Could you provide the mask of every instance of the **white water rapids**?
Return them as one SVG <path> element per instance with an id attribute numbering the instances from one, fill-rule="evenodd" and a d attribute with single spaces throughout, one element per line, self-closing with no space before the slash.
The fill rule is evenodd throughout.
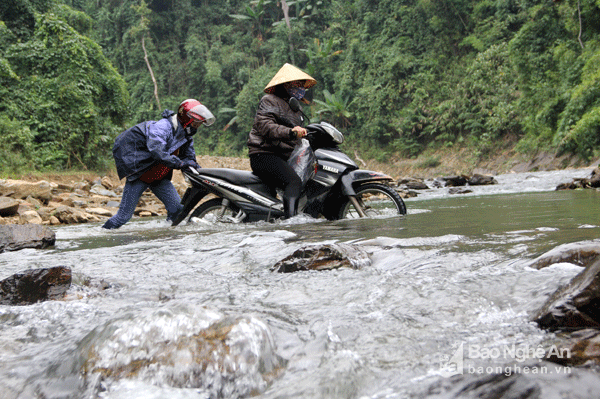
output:
<path id="1" fill-rule="evenodd" d="M 49 250 L 24 250 L 0 254 L 0 280 L 30 268 L 66 266 L 73 270 L 73 284 L 65 299 L 26 306 L 0 306 L 0 398 L 201 398 L 224 397 L 297 398 L 426 398 L 429 386 L 446 378 L 443 364 L 460 347 L 485 349 L 492 353 L 503 353 L 505 348 L 539 347 L 553 337 L 530 321 L 530 317 L 559 286 L 568 282 L 581 269 L 564 263 L 536 271 L 526 266 L 530 260 L 561 244 L 596 239 L 600 231 L 600 192 L 593 190 L 553 191 L 557 184 L 590 175 L 587 169 L 496 176 L 498 186 L 472 187 L 473 194 L 449 195 L 447 189 L 431 189 L 406 202 L 409 215 L 382 219 L 329 222 L 302 216 L 287 221 L 233 225 L 194 224 L 171 227 L 161 219 L 135 219 L 117 231 L 102 230 L 98 224 L 56 227 L 57 245 Z M 270 267 L 302 246 L 338 242 L 360 246 L 369 252 L 372 264 L 359 270 L 346 269 L 275 274 Z M 504 359 L 471 359 L 471 365 L 484 367 Z M 214 338 L 227 334 L 227 348 Z"/>

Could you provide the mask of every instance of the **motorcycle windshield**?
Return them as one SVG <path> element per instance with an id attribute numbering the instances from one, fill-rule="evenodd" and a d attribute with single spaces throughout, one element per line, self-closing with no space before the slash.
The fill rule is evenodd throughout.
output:
<path id="1" fill-rule="evenodd" d="M 333 141 L 337 144 L 342 144 L 344 140 L 344 138 L 343 134 L 332 125 L 326 122 L 321 122 L 321 125 L 324 130 L 330 135 Z"/>

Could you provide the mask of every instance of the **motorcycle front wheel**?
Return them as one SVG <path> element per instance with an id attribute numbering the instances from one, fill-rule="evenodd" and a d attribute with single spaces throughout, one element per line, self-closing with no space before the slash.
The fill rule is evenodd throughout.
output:
<path id="1" fill-rule="evenodd" d="M 378 183 L 369 183 L 358 187 L 356 190 L 356 197 L 358 202 L 368 217 L 382 217 L 399 215 L 403 215 L 407 213 L 405 203 L 396 191 L 392 188 L 384 184 Z M 361 217 L 349 199 L 339 208 L 338 218 L 342 219 L 346 218 L 351 219 Z"/>
<path id="2" fill-rule="evenodd" d="M 212 222 L 237 223 L 241 222 L 240 217 L 240 211 L 236 206 L 229 204 L 223 208 L 223 198 L 213 198 L 199 205 L 188 218 L 188 222 L 194 222 L 194 219 L 200 219 L 207 222 Z"/>

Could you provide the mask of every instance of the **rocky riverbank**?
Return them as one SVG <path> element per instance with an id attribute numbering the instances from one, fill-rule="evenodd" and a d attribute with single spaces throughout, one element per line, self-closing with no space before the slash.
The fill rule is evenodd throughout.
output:
<path id="1" fill-rule="evenodd" d="M 20 176 L 14 179 L 0 179 L 0 224 L 28 224 L 55 225 L 79 223 L 100 223 L 115 214 L 118 209 L 125 180 L 119 180 L 114 171 L 110 171 L 103 175 L 97 175 L 93 173 L 49 174 L 38 176 Z M 415 159 L 391 159 L 387 162 L 379 162 L 374 160 L 364 161 L 355 153 L 355 158 L 361 168 L 379 171 L 392 176 L 395 180 L 395 186 L 399 193 L 405 198 L 417 195 L 418 190 L 427 188 L 422 180 L 435 178 L 434 184 L 441 186 L 458 186 L 482 184 L 494 184 L 493 175 L 501 173 L 559 169 L 563 167 L 588 166 L 579 164 L 574 158 L 564 157 L 558 158 L 544 153 L 531 159 L 512 153 L 502 154 L 486 162 L 474 163 L 463 150 L 456 152 L 447 152 L 443 154 L 433 154 Z M 198 156 L 198 163 L 207 168 L 227 168 L 250 170 L 249 160 L 245 158 L 206 156 Z M 149 190 L 142 197 L 134 214 L 139 217 L 160 216 L 167 215 L 163 205 Z M 185 192 L 187 185 L 180 171 L 176 171 L 172 181 L 181 196 Z M 434 161 L 439 157 L 442 161 Z"/>
<path id="2" fill-rule="evenodd" d="M 66 174 L 49 174 L 42 176 L 23 176 L 17 179 L 0 179 L 0 225 L 25 224 L 55 225 L 81 223 L 100 223 L 115 214 L 118 209 L 125 180 L 119 180 L 115 172 L 111 171 L 101 176 L 92 173 Z M 250 170 L 249 160 L 241 158 L 199 156 L 198 161 L 203 167 L 218 168 L 230 168 Z M 143 195 L 135 211 L 136 216 L 143 217 L 167 215 L 163 205 L 148 189 Z M 187 188 L 187 184 L 179 171 L 175 171 L 172 180 L 181 197 Z"/>

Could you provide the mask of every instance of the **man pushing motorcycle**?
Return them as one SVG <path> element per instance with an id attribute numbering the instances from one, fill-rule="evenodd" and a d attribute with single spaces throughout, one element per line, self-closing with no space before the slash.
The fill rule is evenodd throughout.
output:
<path id="1" fill-rule="evenodd" d="M 180 197 L 171 181 L 173 169 L 180 169 L 189 167 L 198 168 L 192 138 L 201 125 L 210 126 L 215 120 L 213 114 L 197 100 L 187 99 L 180 104 L 177 114 L 169 110 L 164 111 L 160 120 L 143 122 L 123 132 L 116 138 L 113 148 L 113 153 L 119 178 L 126 180 L 118 212 L 101 227 L 108 229 L 115 229 L 120 227 L 132 217 L 141 196 L 146 189 L 150 188 L 166 207 L 168 220 L 172 220 L 182 208 Z"/>

